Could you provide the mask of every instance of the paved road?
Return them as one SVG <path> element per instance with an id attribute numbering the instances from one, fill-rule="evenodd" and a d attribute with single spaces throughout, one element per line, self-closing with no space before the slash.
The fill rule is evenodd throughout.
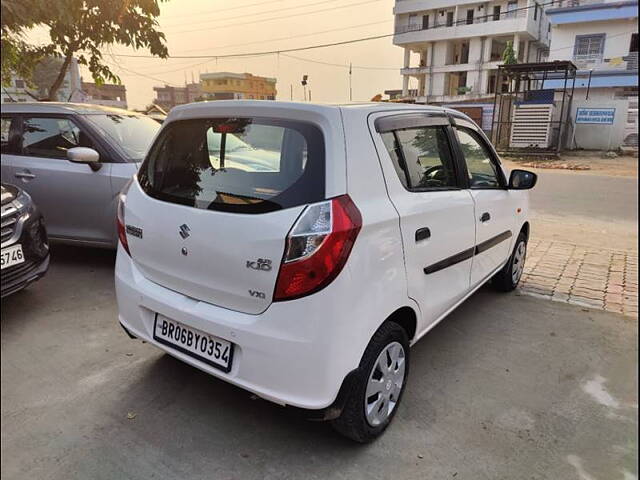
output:
<path id="1" fill-rule="evenodd" d="M 638 178 L 607 176 L 576 172 L 546 170 L 538 169 L 539 181 L 537 185 L 531 193 L 532 207 L 540 214 L 550 214 L 564 217 L 579 216 L 588 217 L 599 220 L 607 221 L 636 223 L 638 219 Z"/>
<path id="2" fill-rule="evenodd" d="M 515 479 L 628 479 L 637 477 L 637 323 L 623 316 L 513 294 L 501 295 L 484 288 L 413 348 L 412 369 L 408 389 L 393 425 L 381 439 L 368 446 L 355 445 L 335 435 L 326 424 L 310 423 L 187 366 L 141 342 L 129 340 L 116 323 L 112 273 L 113 254 L 101 251 L 60 248 L 55 248 L 50 274 L 38 284 L 2 302 L 1 343 L 2 479 L 245 479 Z"/>
<path id="3" fill-rule="evenodd" d="M 573 171 L 565 171 L 538 169 L 539 181 L 530 194 L 532 211 L 532 234 L 539 238 L 597 247 L 605 247 L 618 250 L 637 250 L 638 236 L 638 178 L 609 176 Z M 518 168 L 515 164 L 507 162 L 508 168 Z"/>

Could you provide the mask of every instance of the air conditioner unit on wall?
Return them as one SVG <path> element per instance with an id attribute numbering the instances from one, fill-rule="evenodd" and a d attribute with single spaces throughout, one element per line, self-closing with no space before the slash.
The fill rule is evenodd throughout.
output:
<path id="1" fill-rule="evenodd" d="M 512 120 L 510 136 L 510 147 L 517 148 L 524 148 L 528 147 L 541 148 L 549 148 L 551 145 L 551 135 L 554 104 L 523 104 L 514 106 L 512 114 Z"/>

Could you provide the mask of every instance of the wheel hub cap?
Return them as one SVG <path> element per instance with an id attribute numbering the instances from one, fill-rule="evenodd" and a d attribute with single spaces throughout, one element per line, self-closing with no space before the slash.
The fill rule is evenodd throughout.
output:
<path id="1" fill-rule="evenodd" d="M 406 358 L 403 346 L 398 342 L 392 342 L 384 348 L 378 357 L 370 373 L 365 396 L 364 405 L 367 422 L 374 427 L 383 423 L 393 411 L 397 403 L 404 384 L 405 362 Z"/>
<path id="2" fill-rule="evenodd" d="M 518 244 L 514 253 L 512 271 L 512 280 L 514 285 L 518 283 L 523 273 L 526 256 L 526 243 L 523 241 Z"/>

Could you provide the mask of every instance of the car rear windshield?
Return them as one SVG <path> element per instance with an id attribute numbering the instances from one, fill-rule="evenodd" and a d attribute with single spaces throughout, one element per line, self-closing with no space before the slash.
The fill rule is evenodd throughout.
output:
<path id="1" fill-rule="evenodd" d="M 325 150 L 322 132 L 315 126 L 307 123 L 276 119 L 254 118 L 215 118 L 176 121 L 167 125 L 151 149 L 138 175 L 140 185 L 149 196 L 165 201 L 205 209 L 244 213 L 262 213 L 324 200 L 324 162 Z"/>

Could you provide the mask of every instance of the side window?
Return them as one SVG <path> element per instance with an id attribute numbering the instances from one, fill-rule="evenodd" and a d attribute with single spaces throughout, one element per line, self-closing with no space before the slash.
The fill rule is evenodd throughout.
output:
<path id="1" fill-rule="evenodd" d="M 23 126 L 23 138 L 22 147 L 23 155 L 32 156 L 64 159 L 68 149 L 79 146 L 92 147 L 91 142 L 75 123 L 68 119 L 62 118 L 25 118 Z"/>
<path id="2" fill-rule="evenodd" d="M 381 134 L 395 168 L 405 188 L 412 190 L 458 188 L 457 187 L 453 158 L 445 126 L 429 126 L 385 132 Z"/>
<path id="3" fill-rule="evenodd" d="M 464 157 L 468 172 L 471 188 L 496 188 L 500 187 L 500 183 L 496 165 L 492 162 L 490 154 L 483 141 L 477 133 L 469 129 L 462 127 L 458 127 L 457 132 L 462 152 Z"/>
<path id="4" fill-rule="evenodd" d="M 11 117 L 1 117 L 1 153 L 12 153 L 13 147 L 10 136 L 10 131 L 11 127 L 12 119 Z"/>

